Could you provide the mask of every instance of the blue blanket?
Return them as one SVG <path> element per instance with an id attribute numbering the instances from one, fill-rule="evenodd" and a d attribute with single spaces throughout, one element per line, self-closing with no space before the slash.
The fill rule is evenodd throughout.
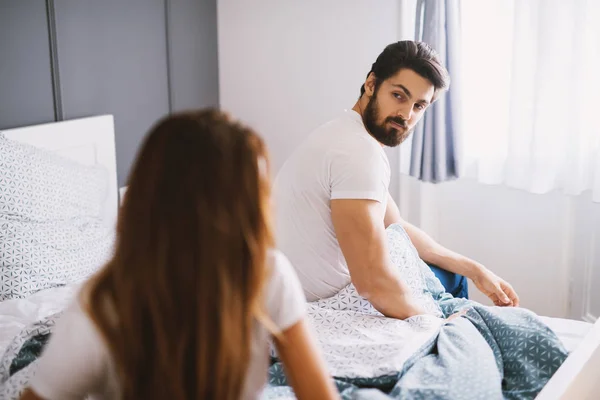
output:
<path id="1" fill-rule="evenodd" d="M 533 312 L 520 308 L 487 307 L 471 300 L 455 298 L 446 292 L 439 281 L 424 263 L 419 264 L 425 289 L 438 306 L 445 318 L 459 311 L 467 311 L 464 316 L 456 318 L 442 326 L 438 334 L 429 342 L 417 351 L 404 365 L 402 369 L 386 376 L 364 379 L 359 378 L 333 377 L 343 399 L 516 399 L 533 399 L 540 391 L 567 357 L 568 353 L 558 338 Z M 288 386 L 281 362 L 275 360 L 269 371 L 270 385 L 264 394 L 263 399 L 288 398 L 293 394 Z M 392 226 L 387 233 L 407 238 L 406 233 L 398 226 Z"/>

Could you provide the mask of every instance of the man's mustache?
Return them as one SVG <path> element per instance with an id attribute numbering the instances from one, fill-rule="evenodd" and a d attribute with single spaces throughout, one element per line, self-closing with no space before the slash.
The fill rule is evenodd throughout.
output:
<path id="1" fill-rule="evenodd" d="M 407 124 L 405 120 L 403 118 L 399 117 L 389 117 L 387 118 L 388 122 L 393 122 L 399 125 L 405 129 L 407 128 Z"/>

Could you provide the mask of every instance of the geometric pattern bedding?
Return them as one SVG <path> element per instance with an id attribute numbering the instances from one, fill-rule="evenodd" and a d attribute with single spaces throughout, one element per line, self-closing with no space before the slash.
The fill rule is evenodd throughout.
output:
<path id="1" fill-rule="evenodd" d="M 100 215 L 108 190 L 107 172 L 103 167 L 86 166 L 34 146 L 9 140 L 0 132 L 0 301 L 17 298 L 23 298 L 39 290 L 81 281 L 87 278 L 106 262 L 112 251 L 113 241 L 113 231 L 102 224 Z"/>
<path id="2" fill-rule="evenodd" d="M 113 232 L 102 224 L 97 218 L 77 217 L 70 220 L 39 222 L 15 220 L 11 217 L 0 214 L 0 301 L 26 297 L 41 290 L 83 281 L 100 268 L 108 259 L 112 253 L 113 245 Z"/>
<path id="3" fill-rule="evenodd" d="M 43 149 L 31 145 L 10 140 L 0 133 L 0 212 L 6 215 L 22 217 L 27 220 L 38 221 L 69 219 L 75 216 L 99 217 L 108 191 L 108 175 L 106 169 L 98 166 L 86 166 Z"/>

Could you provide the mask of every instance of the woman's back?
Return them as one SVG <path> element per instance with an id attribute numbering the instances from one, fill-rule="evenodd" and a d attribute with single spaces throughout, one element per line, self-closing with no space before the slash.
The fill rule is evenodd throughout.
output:
<path id="1" fill-rule="evenodd" d="M 55 329 L 52 340 L 40 361 L 38 373 L 31 384 L 32 389 L 44 398 L 55 399 L 82 399 L 89 393 L 91 400 L 116 399 L 121 391 L 113 359 L 101 335 L 90 318 L 83 309 L 79 301 L 75 301 L 65 312 Z M 269 317 L 278 329 L 283 331 L 295 324 L 304 316 L 305 309 L 304 296 L 298 282 L 293 269 L 283 254 L 277 251 L 270 251 L 267 261 L 272 272 L 265 288 L 265 307 Z M 251 355 L 241 397 L 243 399 L 254 399 L 258 397 L 266 382 L 269 363 L 269 342 L 271 338 L 270 332 L 262 325 L 257 323 L 253 328 L 251 343 Z M 153 352 L 151 347 L 147 353 Z"/>

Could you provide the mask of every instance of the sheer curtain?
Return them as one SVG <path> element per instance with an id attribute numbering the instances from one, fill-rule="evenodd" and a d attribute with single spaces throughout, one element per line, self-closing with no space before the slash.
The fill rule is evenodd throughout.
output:
<path id="1" fill-rule="evenodd" d="M 567 194 L 576 195 L 591 189 L 594 201 L 600 201 L 600 0 L 462 0 L 461 9 L 462 49 L 463 59 L 461 71 L 463 90 L 463 151 L 466 174 L 485 184 L 502 184 L 536 193 L 544 193 L 557 189 Z"/>

